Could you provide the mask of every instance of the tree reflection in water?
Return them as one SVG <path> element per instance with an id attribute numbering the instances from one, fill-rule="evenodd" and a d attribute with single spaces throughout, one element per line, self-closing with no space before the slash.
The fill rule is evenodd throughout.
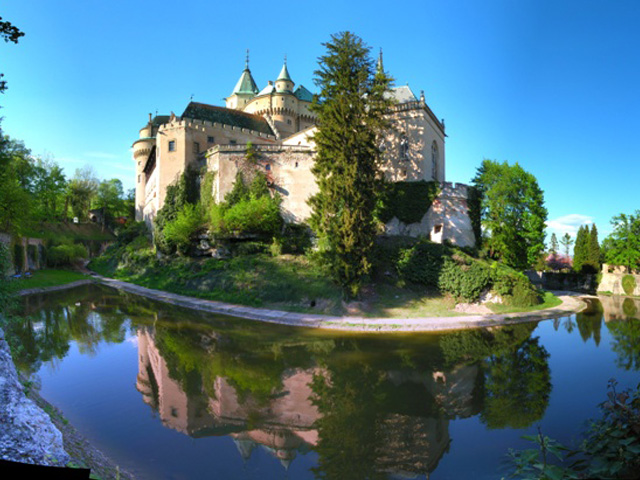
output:
<path id="1" fill-rule="evenodd" d="M 65 356 L 73 339 L 84 352 L 95 354 L 101 342 L 120 343 L 133 334 L 137 338 L 139 363 L 136 386 L 145 402 L 156 412 L 165 426 L 193 437 L 226 435 L 233 439 L 242 458 L 249 459 L 258 445 L 265 447 L 286 466 L 299 455 L 313 450 L 319 455 L 314 472 L 319 478 L 386 478 L 389 474 L 411 476 L 432 473 L 450 446 L 449 421 L 478 415 L 489 429 L 524 428 L 543 418 L 551 391 L 549 354 L 533 334 L 534 324 L 425 336 L 345 336 L 209 316 L 159 304 L 104 288 L 85 287 L 70 294 L 26 299 L 26 321 L 16 326 L 13 333 L 21 336 L 23 347 L 17 362 L 25 372 L 36 371 L 41 363 Z M 640 322 L 606 322 L 615 342 L 613 348 L 623 369 L 639 369 Z M 584 341 L 593 338 L 596 345 L 600 344 L 603 309 L 592 309 L 578 315 L 574 324 Z"/>

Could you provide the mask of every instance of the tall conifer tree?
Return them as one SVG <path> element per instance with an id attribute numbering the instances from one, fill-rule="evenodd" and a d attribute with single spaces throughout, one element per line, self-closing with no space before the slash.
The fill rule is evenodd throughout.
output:
<path id="1" fill-rule="evenodd" d="M 335 279 L 349 296 L 359 295 L 363 277 L 370 271 L 369 255 L 373 246 L 376 229 L 373 213 L 381 183 L 379 139 L 389 125 L 384 116 L 391 102 L 384 95 L 392 82 L 381 67 L 374 71 L 374 61 L 369 57 L 370 48 L 357 36 L 348 31 L 331 36 L 331 41 L 324 44 L 327 53 L 320 58 L 315 83 L 321 89 L 312 109 L 317 113 L 318 130 L 314 136 L 317 150 L 313 171 L 320 191 L 311 198 L 312 213 L 310 224 L 318 236 L 320 249 Z"/>
<path id="2" fill-rule="evenodd" d="M 588 236 L 589 234 L 587 226 L 580 226 L 577 235 L 574 248 L 573 267 L 576 272 L 581 272 L 585 263 L 588 259 L 587 255 L 588 241 Z"/>
<path id="3" fill-rule="evenodd" d="M 598 233 L 596 225 L 592 224 L 591 230 L 589 236 L 588 262 L 594 273 L 598 272 L 600 269 L 600 247 L 598 239 Z"/>

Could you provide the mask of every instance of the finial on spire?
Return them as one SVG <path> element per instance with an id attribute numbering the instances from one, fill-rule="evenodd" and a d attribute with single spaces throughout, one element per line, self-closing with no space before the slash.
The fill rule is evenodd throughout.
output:
<path id="1" fill-rule="evenodd" d="M 247 49 L 246 52 L 246 56 L 245 69 L 249 70 L 249 49 Z"/>

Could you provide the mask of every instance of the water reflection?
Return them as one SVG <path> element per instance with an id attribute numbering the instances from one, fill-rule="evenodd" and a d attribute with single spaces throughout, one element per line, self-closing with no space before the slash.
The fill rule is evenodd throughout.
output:
<path id="1" fill-rule="evenodd" d="M 548 352 L 533 333 L 535 324 L 426 336 L 389 337 L 336 335 L 208 316 L 173 308 L 101 287 L 88 286 L 72 292 L 26 299 L 26 318 L 11 332 L 22 336 L 24 348 L 17 354 L 19 366 L 26 372 L 36 371 L 42 363 L 65 357 L 73 340 L 88 355 L 98 354 L 102 342 L 121 343 L 129 336 L 137 338 L 138 366 L 135 385 L 143 401 L 154 410 L 164 426 L 195 438 L 225 435 L 232 438 L 242 459 L 250 459 L 258 445 L 269 451 L 286 469 L 297 456 L 313 451 L 318 457 L 313 472 L 316 477 L 329 479 L 411 477 L 431 474 L 453 444 L 449 431 L 450 421 L 477 416 L 489 429 L 526 428 L 543 419 L 552 389 Z M 640 321 L 616 320 L 612 303 L 597 303 L 574 319 L 559 319 L 554 327 L 578 331 L 582 339 L 600 344 L 602 324 L 611 332 L 619 367 L 637 370 L 640 366 Z M 624 313 L 624 300 L 619 308 Z"/>

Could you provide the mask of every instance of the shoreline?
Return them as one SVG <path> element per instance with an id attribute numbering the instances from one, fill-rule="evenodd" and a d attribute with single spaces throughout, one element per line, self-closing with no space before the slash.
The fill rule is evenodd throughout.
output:
<path id="1" fill-rule="evenodd" d="M 92 278 L 63 285 L 22 290 L 17 294 L 21 296 L 60 290 L 91 283 L 99 283 L 117 289 L 169 304 L 205 312 L 282 325 L 329 330 L 375 333 L 404 332 L 417 332 L 424 333 L 450 331 L 518 324 L 565 316 L 582 311 L 587 305 L 579 297 L 588 295 L 577 295 L 571 292 L 557 292 L 557 296 L 562 300 L 562 304 L 551 308 L 529 312 L 501 314 L 481 314 L 451 317 L 393 318 L 380 317 L 376 318 L 353 316 L 333 316 L 317 314 L 300 313 L 236 305 L 218 301 L 202 299 L 153 289 L 114 279 L 93 273 Z"/>

